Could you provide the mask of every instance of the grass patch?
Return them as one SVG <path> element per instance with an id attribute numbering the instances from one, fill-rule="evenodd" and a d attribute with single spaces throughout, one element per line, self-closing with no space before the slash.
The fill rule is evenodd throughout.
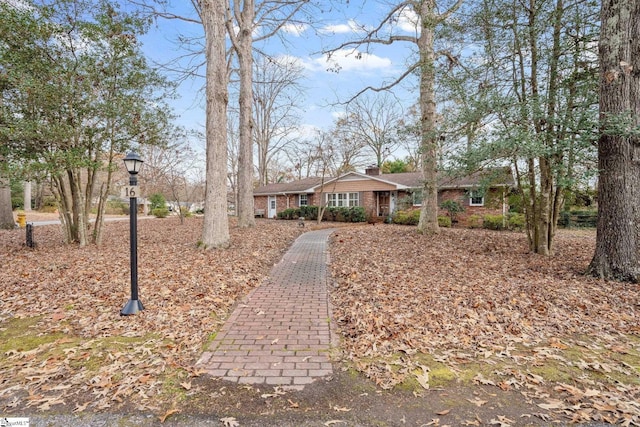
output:
<path id="1" fill-rule="evenodd" d="M 218 335 L 218 331 L 217 331 L 208 335 L 203 344 L 202 349 L 203 351 L 207 351 L 217 336 Z"/>
<path id="2" fill-rule="evenodd" d="M 0 353 L 5 353 L 13 351 L 20 352 L 30 352 L 42 346 L 53 343 L 66 337 L 66 335 L 61 333 L 51 334 L 43 334 L 38 329 L 38 324 L 42 319 L 42 317 L 29 317 L 31 318 L 12 319 L 2 325 L 0 332 Z"/>

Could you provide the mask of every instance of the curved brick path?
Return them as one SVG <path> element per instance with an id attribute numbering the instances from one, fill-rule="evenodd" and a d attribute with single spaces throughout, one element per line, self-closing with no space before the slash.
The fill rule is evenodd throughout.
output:
<path id="1" fill-rule="evenodd" d="M 233 312 L 208 349 L 197 362 L 197 366 L 211 375 L 226 380 L 247 384 L 269 384 L 301 388 L 315 379 L 332 374 L 332 368 L 327 355 L 331 345 L 330 318 L 327 290 L 327 266 L 329 259 L 327 251 L 327 241 L 332 229 L 307 232 L 299 237 L 277 265 L 272 270 L 269 278 L 247 296 Z"/>

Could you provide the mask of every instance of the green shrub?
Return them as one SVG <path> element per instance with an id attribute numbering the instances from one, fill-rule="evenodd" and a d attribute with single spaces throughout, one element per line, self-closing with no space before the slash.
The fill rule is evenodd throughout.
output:
<path id="1" fill-rule="evenodd" d="M 512 213 L 508 215 L 508 228 L 511 230 L 522 231 L 525 227 L 525 218 L 524 214 L 518 213 Z"/>
<path id="2" fill-rule="evenodd" d="M 187 207 L 183 206 L 184 207 L 180 207 L 180 214 L 185 218 L 189 218 L 193 216 L 193 213 Z"/>
<path id="3" fill-rule="evenodd" d="M 487 214 L 483 216 L 483 228 L 493 230 L 504 230 L 504 219 L 503 215 L 493 215 Z"/>
<path id="4" fill-rule="evenodd" d="M 473 229 L 476 228 L 481 228 L 482 226 L 482 216 L 481 216 L 477 214 L 472 214 L 474 215 L 470 215 L 467 219 L 467 223 L 468 227 Z"/>
<path id="5" fill-rule="evenodd" d="M 318 212 L 319 210 L 318 206 L 301 206 L 299 209 L 299 216 L 304 218 L 308 220 L 316 220 L 318 216 Z"/>
<path id="6" fill-rule="evenodd" d="M 118 200 L 108 200 L 105 206 L 105 214 L 118 215 L 125 215 L 129 213 L 129 205 L 122 201 Z"/>
<path id="7" fill-rule="evenodd" d="M 58 207 L 57 203 L 55 199 L 56 198 L 49 197 L 44 199 L 44 200 L 41 207 L 40 205 L 39 211 L 43 212 L 44 213 L 53 213 L 57 211 Z"/>
<path id="8" fill-rule="evenodd" d="M 450 217 L 446 216 L 438 216 L 438 219 L 437 217 L 439 227 L 441 227 L 450 228 L 452 225 L 452 221 Z"/>
<path id="9" fill-rule="evenodd" d="M 156 208 L 151 211 L 153 216 L 154 215 L 157 218 L 165 218 L 168 216 L 169 212 L 168 208 L 164 207 L 159 207 L 161 208 Z"/>
<path id="10" fill-rule="evenodd" d="M 278 213 L 277 216 L 280 219 L 288 219 L 286 220 L 296 219 L 300 216 L 299 214 L 299 210 L 298 210 L 294 208 L 288 208 Z"/>
<path id="11" fill-rule="evenodd" d="M 458 213 L 464 212 L 464 208 L 458 201 L 452 200 L 446 200 L 441 203 L 440 207 L 448 212 L 450 218 L 452 222 L 456 222 Z"/>
<path id="12" fill-rule="evenodd" d="M 417 225 L 419 221 L 420 215 L 420 210 L 416 209 L 417 210 L 403 210 L 397 211 L 393 214 L 392 218 L 392 222 L 396 224 L 409 225 Z"/>
<path id="13" fill-rule="evenodd" d="M 164 195 L 160 193 L 154 193 L 156 194 L 152 194 L 149 198 L 150 206 L 150 210 L 153 212 L 155 209 L 160 208 L 165 208 L 166 206 L 166 199 Z"/>
<path id="14" fill-rule="evenodd" d="M 349 213 L 348 218 L 349 218 L 349 222 L 366 222 L 367 220 L 366 213 L 364 207 L 358 206 L 354 207 L 352 207 L 348 208 Z"/>

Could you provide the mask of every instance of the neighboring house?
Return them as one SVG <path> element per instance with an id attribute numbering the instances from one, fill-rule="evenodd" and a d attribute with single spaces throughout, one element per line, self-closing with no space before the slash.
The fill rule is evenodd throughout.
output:
<path id="1" fill-rule="evenodd" d="M 369 167 L 364 173 L 350 172 L 336 178 L 308 178 L 292 182 L 270 184 L 254 189 L 254 202 L 256 214 L 269 218 L 275 218 L 279 212 L 289 208 L 296 208 L 304 205 L 351 206 L 361 206 L 372 216 L 385 217 L 400 209 L 407 209 L 421 206 L 422 173 L 418 172 L 387 174 L 381 174 L 378 167 Z M 447 200 L 457 200 L 466 210 L 457 216 L 462 220 L 470 215 L 487 213 L 502 214 L 508 211 L 508 195 L 510 188 L 514 186 L 514 180 L 509 168 L 483 170 L 462 178 L 443 176 L 438 181 L 438 205 Z"/>

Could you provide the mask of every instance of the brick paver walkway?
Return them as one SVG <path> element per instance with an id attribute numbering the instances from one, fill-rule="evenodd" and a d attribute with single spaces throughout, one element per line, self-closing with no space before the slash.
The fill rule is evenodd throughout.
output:
<path id="1" fill-rule="evenodd" d="M 268 384 L 301 388 L 315 379 L 332 374 L 332 368 L 328 356 L 331 343 L 330 328 L 330 315 L 327 291 L 327 241 L 332 229 L 307 232 L 299 237 L 277 265 L 272 270 L 269 278 L 249 294 L 247 298 L 235 309 L 210 346 L 203 354 L 197 364 L 210 375 L 231 381 L 248 384 Z"/>

